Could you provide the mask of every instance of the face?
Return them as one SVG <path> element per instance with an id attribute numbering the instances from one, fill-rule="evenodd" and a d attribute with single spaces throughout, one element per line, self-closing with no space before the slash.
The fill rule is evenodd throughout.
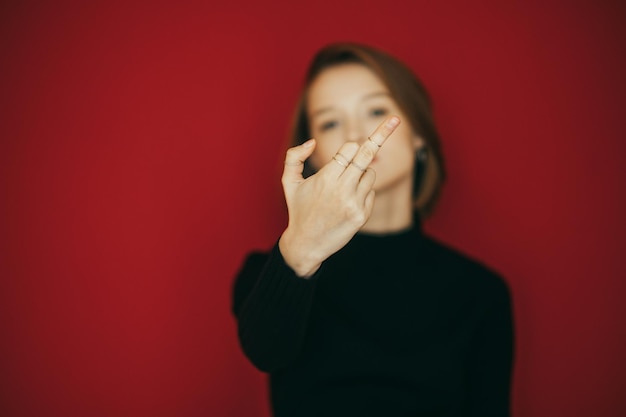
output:
<path id="1" fill-rule="evenodd" d="M 402 189 L 412 193 L 412 187 L 415 150 L 423 145 L 423 140 L 414 133 L 407 119 L 381 80 L 369 69 L 363 65 L 350 63 L 331 67 L 321 72 L 310 86 L 306 104 L 306 110 L 312 137 L 316 138 L 317 146 L 310 162 L 317 169 L 329 162 L 343 143 L 350 141 L 362 143 L 388 115 L 395 114 L 403 121 L 380 149 L 370 167 L 376 171 L 376 180 L 374 187 L 378 197 L 383 192 Z"/>

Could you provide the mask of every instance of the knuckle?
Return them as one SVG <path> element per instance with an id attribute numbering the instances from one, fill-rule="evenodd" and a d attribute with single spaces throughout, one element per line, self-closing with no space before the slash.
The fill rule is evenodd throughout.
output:
<path id="1" fill-rule="evenodd" d="M 352 156 L 354 155 L 358 152 L 359 146 L 356 142 L 348 142 L 343 145 L 343 149 L 342 149 L 348 156 Z"/>
<path id="2" fill-rule="evenodd" d="M 353 221 L 359 226 L 363 225 L 364 224 L 366 220 L 364 212 L 361 210 L 359 210 L 353 217 Z"/>
<path id="3" fill-rule="evenodd" d="M 365 216 L 362 209 L 357 205 L 355 201 L 351 200 L 345 206 L 344 210 L 345 214 L 349 221 L 355 224 L 360 225 L 364 222 L 364 218 Z"/>
<path id="4" fill-rule="evenodd" d="M 385 131 L 377 131 L 369 137 L 371 140 L 378 144 L 382 144 L 385 140 L 385 139 L 391 134 Z"/>
<path id="5" fill-rule="evenodd" d="M 286 156 L 289 157 L 296 157 L 297 155 L 297 150 L 294 148 L 289 148 L 286 152 Z"/>
<path id="6" fill-rule="evenodd" d="M 385 124 L 383 124 L 380 129 L 376 132 L 377 136 L 380 135 L 380 139 L 383 139 L 389 136 L 393 130 Z"/>
<path id="7" fill-rule="evenodd" d="M 360 153 L 364 159 L 368 160 L 369 161 L 373 159 L 376 153 L 371 147 L 366 144 L 363 144 L 365 145 L 361 147 Z"/>

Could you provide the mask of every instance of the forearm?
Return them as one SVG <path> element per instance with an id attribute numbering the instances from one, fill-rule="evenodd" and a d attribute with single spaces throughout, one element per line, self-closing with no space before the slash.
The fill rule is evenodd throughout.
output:
<path id="1" fill-rule="evenodd" d="M 300 352 L 306 331 L 316 284 L 315 275 L 310 279 L 299 278 L 292 269 L 286 265 L 279 248 L 275 246 L 259 274 L 255 284 L 237 312 L 239 339 L 244 352 L 254 365 L 261 370 L 269 372 L 282 368 L 295 360 Z"/>

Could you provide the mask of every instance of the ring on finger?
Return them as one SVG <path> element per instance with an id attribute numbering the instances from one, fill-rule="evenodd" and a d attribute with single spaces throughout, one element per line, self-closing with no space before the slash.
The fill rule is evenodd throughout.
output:
<path id="1" fill-rule="evenodd" d="M 368 137 L 368 141 L 372 142 L 375 145 L 379 148 L 383 145 L 379 144 L 372 139 L 370 138 L 372 137 Z"/>
<path id="2" fill-rule="evenodd" d="M 334 155 L 332 159 L 334 160 L 340 165 L 345 168 L 346 167 L 350 164 L 350 161 L 342 154 L 338 152 L 338 153 Z M 338 156 L 342 158 L 337 158 Z"/>
<path id="3" fill-rule="evenodd" d="M 363 172 L 365 172 L 367 168 L 364 168 L 357 164 L 356 162 L 352 161 L 351 160 L 350 165 L 351 165 Z"/>

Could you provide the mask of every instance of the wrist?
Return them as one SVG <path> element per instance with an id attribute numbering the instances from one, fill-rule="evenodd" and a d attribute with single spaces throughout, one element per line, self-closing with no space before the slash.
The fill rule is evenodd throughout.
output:
<path id="1" fill-rule="evenodd" d="M 280 238 L 278 243 L 279 249 L 285 262 L 295 273 L 298 277 L 305 278 L 310 278 L 321 267 L 321 261 L 315 257 L 313 249 L 304 245 L 296 238 L 292 234 L 288 227 Z"/>

